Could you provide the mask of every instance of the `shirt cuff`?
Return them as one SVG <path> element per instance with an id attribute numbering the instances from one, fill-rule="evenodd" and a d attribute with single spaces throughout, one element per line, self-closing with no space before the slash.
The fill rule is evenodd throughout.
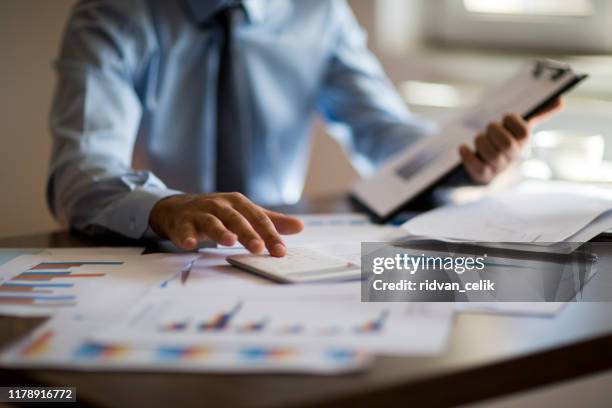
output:
<path id="1" fill-rule="evenodd" d="M 151 188 L 140 188 L 132 191 L 125 197 L 117 202 L 111 212 L 111 216 L 107 226 L 108 229 L 130 238 L 137 239 L 145 237 L 145 233 L 149 228 L 149 219 L 150 213 L 155 204 L 162 199 L 171 196 L 185 194 L 179 190 Z M 150 234 L 146 234 L 146 238 L 158 237 L 151 229 Z"/>

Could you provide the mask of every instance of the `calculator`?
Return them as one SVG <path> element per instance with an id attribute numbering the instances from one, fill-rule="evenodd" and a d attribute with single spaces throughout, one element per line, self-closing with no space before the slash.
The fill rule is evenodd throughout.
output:
<path id="1" fill-rule="evenodd" d="M 230 256 L 225 259 L 232 265 L 275 281 L 285 283 L 301 283 L 358 279 L 362 276 L 360 266 L 339 257 L 332 256 L 311 248 L 301 247 L 287 249 L 285 257 L 273 257 L 267 254 L 256 255 L 252 254 L 239 254 Z"/>

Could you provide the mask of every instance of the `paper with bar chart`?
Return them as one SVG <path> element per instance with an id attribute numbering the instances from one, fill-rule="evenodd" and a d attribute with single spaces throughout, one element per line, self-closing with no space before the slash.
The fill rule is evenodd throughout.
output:
<path id="1" fill-rule="evenodd" d="M 80 370 L 127 370 L 152 371 L 231 372 L 298 372 L 324 374 L 334 374 L 363 368 L 371 360 L 365 353 L 345 348 L 293 347 L 251 344 L 240 345 L 208 344 L 191 345 L 187 346 L 158 344 L 138 347 L 117 342 L 102 344 L 85 340 L 88 334 L 99 329 L 105 324 L 104 320 L 79 320 L 66 316 L 56 316 L 0 356 L 0 363 L 5 366 L 26 368 L 35 367 L 66 368 Z"/>
<path id="2" fill-rule="evenodd" d="M 64 247 L 62 248 L 0 248 L 0 266 L 19 256 L 29 254 L 35 254 L 49 256 L 70 256 L 88 254 L 92 253 L 92 247 Z M 145 247 L 96 247 L 95 252 L 99 254 L 102 253 L 108 255 L 124 256 L 127 255 L 140 255 L 143 251 Z"/>
<path id="3" fill-rule="evenodd" d="M 0 266 L 0 314 L 30 315 L 37 316 L 53 314 L 58 310 L 78 308 L 79 312 L 99 314 L 109 313 L 130 300 L 134 300 L 149 287 L 170 276 L 176 272 L 169 264 L 160 262 L 160 256 L 143 256 L 126 253 L 118 253 L 106 254 L 95 249 L 88 251 L 59 253 L 55 255 L 44 252 L 19 256 Z"/>
<path id="4" fill-rule="evenodd" d="M 247 287 L 235 287 L 232 292 L 223 293 L 211 291 L 196 294 L 185 291 L 179 296 L 165 292 L 150 292 L 131 310 L 118 321 L 94 334 L 92 339 L 103 343 L 117 341 L 138 345 L 163 343 L 177 345 L 196 345 L 210 342 L 225 344 L 249 344 L 254 342 L 264 345 L 335 347 L 357 348 L 365 351 L 383 354 L 433 354 L 443 350 L 452 324 L 452 305 L 441 303 L 418 304 L 382 303 L 361 303 L 356 296 L 351 299 L 333 298 L 334 285 L 328 285 L 324 291 L 321 285 L 302 285 L 293 297 L 289 288 L 276 286 L 255 291 Z"/>

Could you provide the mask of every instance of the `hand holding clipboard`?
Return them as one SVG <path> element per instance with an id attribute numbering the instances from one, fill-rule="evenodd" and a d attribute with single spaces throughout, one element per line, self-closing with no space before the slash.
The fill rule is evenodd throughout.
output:
<path id="1" fill-rule="evenodd" d="M 475 151 L 470 150 L 467 145 L 461 145 L 458 152 L 462 160 L 463 167 L 470 177 L 472 181 L 476 183 L 485 184 L 491 181 L 511 164 L 520 157 L 521 152 L 527 142 L 533 126 L 540 121 L 562 109 L 562 99 L 554 99 L 550 104 L 543 107 L 527 121 L 515 114 L 506 114 L 500 122 L 489 123 L 484 131 L 476 136 L 474 141 Z"/>
<path id="2" fill-rule="evenodd" d="M 438 134 L 424 139 L 415 145 L 409 147 L 386 164 L 372 177 L 356 184 L 352 190 L 353 197 L 371 211 L 381 221 L 388 219 L 401 210 L 405 204 L 438 182 L 458 166 L 463 158 L 468 171 L 476 181 L 487 182 L 495 173 L 496 167 L 502 167 L 503 161 L 496 166 L 494 160 L 498 160 L 501 148 L 495 149 L 490 133 L 505 132 L 507 137 L 521 132 L 508 132 L 506 128 L 525 126 L 526 122 L 551 109 L 556 109 L 555 104 L 559 97 L 585 78 L 585 74 L 575 73 L 568 65 L 552 61 L 542 60 L 527 64 L 510 80 L 485 92 L 478 104 L 442 125 Z M 488 128 L 489 124 L 497 122 L 508 112 L 516 112 L 520 117 L 506 117 L 505 122 L 498 125 L 498 129 Z M 506 136 L 494 135 L 499 141 Z M 460 156 L 456 153 L 462 145 Z M 471 145 L 472 150 L 464 148 Z"/>

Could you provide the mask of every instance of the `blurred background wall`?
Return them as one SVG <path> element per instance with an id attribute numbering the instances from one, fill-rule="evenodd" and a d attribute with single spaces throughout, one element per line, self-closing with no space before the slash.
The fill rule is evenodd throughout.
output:
<path id="1" fill-rule="evenodd" d="M 348 0 L 358 19 L 369 34 L 369 43 L 411 109 L 418 114 L 437 120 L 441 120 L 474 101 L 482 89 L 507 77 L 526 59 L 544 56 L 569 62 L 577 68 L 591 73 L 591 78 L 566 100 L 567 110 L 542 128 L 572 129 L 612 137 L 612 2 L 604 0 L 496 0 Z M 57 50 L 63 26 L 74 0 L 1 0 L 0 5 L 0 152 L 0 192 L 2 199 L 0 218 L 0 237 L 49 230 L 57 227 L 47 211 L 44 199 L 44 186 L 50 143 L 47 127 L 47 116 L 54 83 L 52 62 Z M 309 198 L 346 191 L 357 175 L 338 146 L 328 135 L 320 123 L 315 132 L 311 164 L 304 193 Z M 606 145 L 606 158 L 612 158 L 612 139 Z"/>
<path id="2" fill-rule="evenodd" d="M 0 5 L 0 139 L 0 198 L 0 236 L 6 236 L 53 229 L 55 224 L 46 208 L 44 197 L 44 185 L 50 146 L 50 140 L 47 128 L 47 118 L 54 82 L 54 77 L 51 64 L 58 48 L 63 25 L 73 1 L 69 0 L 1 0 Z"/>

